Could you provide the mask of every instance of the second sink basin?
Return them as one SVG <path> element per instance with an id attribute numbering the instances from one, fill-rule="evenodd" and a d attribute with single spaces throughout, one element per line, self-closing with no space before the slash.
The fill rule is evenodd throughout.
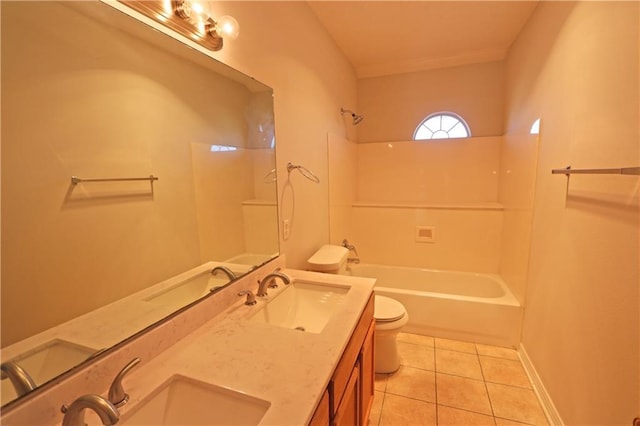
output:
<path id="1" fill-rule="evenodd" d="M 343 286 L 313 283 L 301 281 L 295 281 L 251 317 L 251 321 L 267 323 L 276 326 L 314 333 L 321 333 L 331 317 L 340 307 L 344 302 L 344 298 L 351 287 Z"/>
<path id="2" fill-rule="evenodd" d="M 260 421 L 270 406 L 270 402 L 229 389 L 204 383 L 184 376 L 175 375 L 154 391 L 128 413 L 123 416 L 119 424 L 123 425 L 219 425 L 223 426 L 257 425 Z"/>

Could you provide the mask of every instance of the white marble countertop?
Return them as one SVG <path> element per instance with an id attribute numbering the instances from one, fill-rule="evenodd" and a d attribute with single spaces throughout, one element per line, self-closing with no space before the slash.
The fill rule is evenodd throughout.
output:
<path id="1" fill-rule="evenodd" d="M 259 299 L 255 306 L 244 306 L 245 297 L 238 297 L 237 302 L 161 354 L 147 362 L 144 361 L 125 378 L 124 385 L 131 398 L 128 404 L 120 409 L 123 418 L 153 391 L 175 375 L 185 376 L 203 382 L 235 390 L 267 401 L 271 404 L 261 421 L 261 425 L 300 425 L 307 424 L 329 381 L 340 357 L 372 292 L 375 281 L 371 279 L 284 269 L 284 273 L 295 280 L 326 284 L 345 284 L 351 286 L 339 310 L 334 313 L 320 334 L 307 333 L 248 320 L 247 319 L 287 287 L 280 285 L 278 289 L 269 289 L 269 296 Z"/>

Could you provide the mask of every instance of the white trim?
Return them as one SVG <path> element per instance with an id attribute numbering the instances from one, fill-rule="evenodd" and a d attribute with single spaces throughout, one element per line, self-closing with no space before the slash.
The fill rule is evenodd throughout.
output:
<path id="1" fill-rule="evenodd" d="M 565 426 L 552 400 L 526 351 L 522 343 L 519 344 L 518 353 L 522 364 L 533 386 L 534 391 L 540 402 L 548 422 L 552 426 Z"/>

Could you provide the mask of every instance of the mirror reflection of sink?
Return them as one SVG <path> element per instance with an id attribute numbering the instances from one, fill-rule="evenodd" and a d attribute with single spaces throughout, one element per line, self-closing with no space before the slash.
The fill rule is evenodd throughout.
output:
<path id="1" fill-rule="evenodd" d="M 223 272 L 213 276 L 209 270 L 208 270 L 160 291 L 144 299 L 144 300 L 155 304 L 181 307 L 194 301 L 208 294 L 211 289 L 217 288 L 225 285 L 229 282 L 229 278 Z"/>
<path id="2" fill-rule="evenodd" d="M 242 425 L 257 425 L 260 421 L 270 406 L 270 402 L 229 389 L 201 382 L 187 377 L 176 375 L 155 390 L 146 398 L 135 406 L 132 411 L 123 415 L 119 423 L 124 426 L 141 425 L 223 425 L 227 426 Z"/>
<path id="3" fill-rule="evenodd" d="M 3 359 L 3 362 L 11 361 L 17 364 L 25 370 L 37 385 L 41 385 L 85 360 L 95 353 L 98 350 L 57 339 L 48 342 L 14 358 L 10 360 Z M 16 393 L 10 381 L 7 379 L 1 381 L 1 399 L 3 404 L 16 398 Z"/>
<path id="4" fill-rule="evenodd" d="M 321 333 L 333 314 L 337 311 L 344 302 L 344 298 L 351 287 L 326 284 L 320 284 L 301 281 L 295 281 L 251 317 L 249 321 L 262 322 L 281 327 L 314 333 Z"/>

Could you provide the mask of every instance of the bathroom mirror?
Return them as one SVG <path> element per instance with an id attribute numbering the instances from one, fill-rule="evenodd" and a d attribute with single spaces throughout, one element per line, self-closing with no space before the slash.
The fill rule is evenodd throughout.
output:
<path id="1" fill-rule="evenodd" d="M 1 269 L 2 405 L 17 398 L 10 379 L 16 364 L 32 376 L 36 387 L 111 346 L 231 281 L 224 271 L 212 276 L 214 266 L 224 266 L 238 276 L 278 255 L 274 137 L 273 90 L 103 2 L 1 2 L 2 27 L 2 214 Z"/>

